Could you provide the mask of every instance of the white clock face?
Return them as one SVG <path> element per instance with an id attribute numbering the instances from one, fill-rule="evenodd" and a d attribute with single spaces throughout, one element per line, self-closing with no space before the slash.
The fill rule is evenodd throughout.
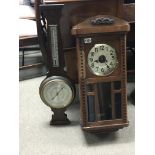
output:
<path id="1" fill-rule="evenodd" d="M 54 79 L 56 80 L 51 80 L 50 82 L 46 83 L 42 89 L 42 95 L 41 95 L 43 100 L 46 104 L 52 108 L 63 108 L 67 106 L 72 102 L 73 96 L 73 91 L 71 87 L 64 81 L 59 79 Z"/>
<path id="2" fill-rule="evenodd" d="M 110 74 L 114 71 L 117 66 L 118 63 L 117 58 L 117 57 L 115 49 L 110 46 L 106 44 L 96 44 L 90 51 L 88 54 L 88 65 L 91 72 L 96 75 L 101 76 L 106 76 Z"/>

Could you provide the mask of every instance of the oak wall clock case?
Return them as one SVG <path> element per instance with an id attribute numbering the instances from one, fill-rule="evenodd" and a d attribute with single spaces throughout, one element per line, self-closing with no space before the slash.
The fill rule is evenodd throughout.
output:
<path id="1" fill-rule="evenodd" d="M 81 118 L 81 122 L 83 130 L 94 132 L 106 132 L 115 131 L 128 125 L 127 112 L 126 82 L 127 78 L 126 71 L 126 35 L 129 30 L 129 24 L 125 21 L 119 18 L 113 16 L 107 15 L 101 15 L 90 18 L 77 25 L 72 28 L 72 34 L 76 36 L 77 53 L 78 65 L 78 75 L 80 87 L 80 96 Z M 104 25 L 100 25 L 100 21 L 104 20 Z M 106 23 L 106 20 L 109 20 L 109 23 Z"/>

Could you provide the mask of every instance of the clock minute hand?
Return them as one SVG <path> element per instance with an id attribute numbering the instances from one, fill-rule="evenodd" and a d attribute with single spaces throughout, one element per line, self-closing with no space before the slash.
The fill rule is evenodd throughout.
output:
<path id="1" fill-rule="evenodd" d="M 108 69 L 110 70 L 110 68 L 108 64 L 106 63 L 105 63 Z"/>

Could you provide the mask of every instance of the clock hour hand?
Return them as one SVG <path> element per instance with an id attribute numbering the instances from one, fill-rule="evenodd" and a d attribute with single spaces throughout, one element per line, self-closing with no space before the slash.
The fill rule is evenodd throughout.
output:
<path id="1" fill-rule="evenodd" d="M 99 63 L 99 60 L 95 60 L 94 62 Z"/>

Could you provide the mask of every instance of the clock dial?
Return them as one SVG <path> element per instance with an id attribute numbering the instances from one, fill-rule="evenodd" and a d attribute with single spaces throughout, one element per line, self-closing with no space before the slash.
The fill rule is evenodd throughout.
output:
<path id="1" fill-rule="evenodd" d="M 89 51 L 88 56 L 88 65 L 91 72 L 96 75 L 101 76 L 106 76 L 110 74 L 114 71 L 117 66 L 118 62 L 117 59 L 116 50 L 109 45 L 105 44 L 97 44 Z"/>
<path id="2" fill-rule="evenodd" d="M 63 108 L 68 106 L 72 101 L 74 97 L 74 92 L 72 86 L 63 79 L 62 79 L 56 78 L 58 79 L 54 79 L 49 81 L 42 86 L 40 91 L 41 97 L 44 103 L 52 108 Z"/>

